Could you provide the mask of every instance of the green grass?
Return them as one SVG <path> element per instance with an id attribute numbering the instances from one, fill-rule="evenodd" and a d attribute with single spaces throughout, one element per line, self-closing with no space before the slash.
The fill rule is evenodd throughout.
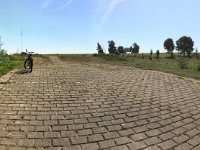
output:
<path id="1" fill-rule="evenodd" d="M 9 72 L 11 70 L 22 64 L 22 62 L 20 61 L 8 61 L 10 62 L 6 62 L 0 65 L 0 77 L 5 74 Z"/>
<path id="2" fill-rule="evenodd" d="M 117 65 L 133 66 L 134 67 L 143 69 L 160 71 L 177 75 L 185 77 L 192 78 L 200 80 L 200 69 L 200 59 L 191 58 L 191 59 L 180 57 L 177 53 L 176 55 L 176 59 L 169 59 L 165 57 L 169 57 L 169 54 L 162 54 L 160 55 L 160 59 L 155 59 L 155 53 L 153 56 L 153 60 L 149 60 L 149 54 L 143 54 L 145 58 L 143 59 L 141 58 L 141 54 L 137 55 L 129 54 L 117 56 L 104 55 L 100 56 L 96 55 L 85 55 L 81 54 L 75 55 L 76 54 L 72 55 L 59 55 L 60 59 L 72 62 L 72 61 L 79 62 L 101 63 L 107 63 Z M 183 64 L 185 69 L 181 69 Z"/>
<path id="3" fill-rule="evenodd" d="M 106 61 L 100 57 L 94 57 L 93 55 L 89 54 L 59 54 L 58 57 L 62 60 L 72 62 L 80 62 L 84 63 L 85 62 L 99 63 L 103 62 L 102 63 Z"/>
<path id="4" fill-rule="evenodd" d="M 19 55 L 11 55 L 6 57 L 0 61 L 0 77 L 7 73 L 13 69 L 23 64 L 24 58 L 23 56 Z"/>
<path id="5" fill-rule="evenodd" d="M 187 69 L 183 69 L 181 68 L 181 64 L 178 60 L 162 59 L 158 60 L 152 59 L 154 60 L 142 59 L 134 59 L 130 61 L 128 61 L 128 64 L 130 64 L 134 66 L 134 67 L 151 70 L 155 70 L 160 71 L 177 75 L 181 76 L 186 77 L 197 79 L 199 79 L 200 81 L 200 71 L 198 71 L 199 62 L 200 62 L 199 60 L 189 59 L 191 60 L 186 60 L 183 62 L 181 63 L 185 63 L 185 68 Z"/>

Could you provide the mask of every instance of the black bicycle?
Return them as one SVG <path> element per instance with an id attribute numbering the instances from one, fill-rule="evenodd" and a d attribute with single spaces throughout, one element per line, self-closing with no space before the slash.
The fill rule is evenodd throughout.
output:
<path id="1" fill-rule="evenodd" d="M 32 56 L 33 52 L 28 52 L 26 49 L 26 53 L 28 56 L 24 63 L 24 67 L 27 71 L 27 72 L 31 73 L 33 68 L 33 60 Z"/>

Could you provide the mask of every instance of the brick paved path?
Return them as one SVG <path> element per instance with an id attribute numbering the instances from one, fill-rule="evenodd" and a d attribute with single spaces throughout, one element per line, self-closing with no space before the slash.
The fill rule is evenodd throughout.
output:
<path id="1" fill-rule="evenodd" d="M 36 149 L 41 150 L 89 150 L 102 149 L 121 150 L 150 149 L 154 150 L 161 149 L 175 149 L 186 150 L 193 149 L 200 150 L 200 83 L 186 79 L 179 78 L 175 76 L 153 71 L 146 71 L 137 69 L 105 65 L 66 63 L 60 61 L 55 57 L 51 57 L 54 63 L 35 65 L 32 73 L 23 75 L 17 74 L 7 83 L 0 88 L 0 150 L 32 150 Z"/>

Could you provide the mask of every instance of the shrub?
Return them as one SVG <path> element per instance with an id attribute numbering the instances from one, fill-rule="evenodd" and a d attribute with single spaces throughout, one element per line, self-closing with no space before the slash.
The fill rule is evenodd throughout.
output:
<path id="1" fill-rule="evenodd" d="M 9 55 L 9 59 L 13 61 L 23 61 L 25 56 L 24 55 L 16 54 L 12 54 L 14 55 Z"/>
<path id="2" fill-rule="evenodd" d="M 188 69 L 187 62 L 185 60 L 181 59 L 180 61 L 179 59 L 179 65 L 180 69 Z"/>
<path id="3" fill-rule="evenodd" d="M 158 49 L 156 52 L 156 59 L 159 59 L 160 53 Z"/>

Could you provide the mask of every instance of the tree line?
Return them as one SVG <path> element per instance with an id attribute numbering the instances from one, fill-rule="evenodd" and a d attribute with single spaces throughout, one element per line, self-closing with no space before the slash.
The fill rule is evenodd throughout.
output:
<path id="1" fill-rule="evenodd" d="M 172 38 L 168 38 L 164 41 L 164 45 L 163 43 L 165 49 L 171 54 L 171 58 L 174 58 L 173 53 L 174 49 L 175 49 L 180 53 L 184 55 L 185 58 L 186 54 L 187 54 L 188 57 L 191 57 L 191 55 L 194 49 L 193 46 L 194 48 L 194 42 L 191 37 L 187 36 L 183 36 L 179 38 L 176 42 L 176 47 L 175 45 Z"/>
<path id="2" fill-rule="evenodd" d="M 171 54 L 170 57 L 173 58 L 174 58 L 174 53 L 173 53 L 175 49 L 185 57 L 186 56 L 190 57 L 194 49 L 194 42 L 191 37 L 187 36 L 181 36 L 176 42 L 176 46 L 172 38 L 168 38 L 164 41 L 163 46 L 167 51 L 167 52 Z M 128 52 L 135 53 L 139 53 L 140 46 L 136 43 L 132 44 L 133 45 L 129 48 L 125 48 L 122 46 L 117 47 L 116 48 L 115 43 L 112 39 L 111 41 L 108 41 L 108 50 L 109 54 L 119 54 Z M 97 48 L 98 54 L 104 54 L 104 52 L 100 44 L 98 42 L 97 44 Z M 156 53 L 159 54 L 159 50 L 158 49 Z"/>
<path id="3" fill-rule="evenodd" d="M 108 41 L 108 50 L 109 54 L 122 54 L 128 52 L 135 53 L 139 53 L 140 46 L 136 43 L 132 44 L 133 45 L 129 48 L 126 48 L 122 46 L 118 46 L 118 47 L 115 46 L 115 42 L 112 40 L 110 41 Z M 98 43 L 97 44 L 97 48 L 98 54 L 104 54 L 104 52 L 101 45 Z"/>

